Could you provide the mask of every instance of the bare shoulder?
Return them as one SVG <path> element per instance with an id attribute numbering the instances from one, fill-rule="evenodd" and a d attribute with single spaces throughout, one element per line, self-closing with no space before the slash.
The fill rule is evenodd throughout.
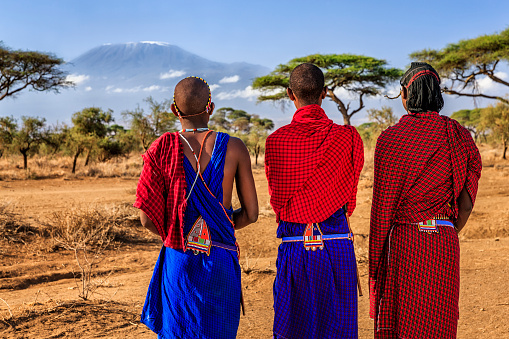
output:
<path id="1" fill-rule="evenodd" d="M 235 158 L 241 160 L 245 158 L 246 156 L 249 157 L 249 153 L 246 146 L 241 139 L 240 139 L 236 137 L 230 137 L 229 142 L 228 140 L 227 155 L 228 157 Z"/>

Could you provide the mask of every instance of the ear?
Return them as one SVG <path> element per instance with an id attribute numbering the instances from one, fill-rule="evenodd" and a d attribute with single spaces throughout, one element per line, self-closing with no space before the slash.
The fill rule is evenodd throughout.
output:
<path id="1" fill-rule="evenodd" d="M 401 93 L 402 99 L 407 100 L 407 94 L 408 96 L 407 88 L 403 86 L 401 88 Z"/>
<path id="2" fill-rule="evenodd" d="M 209 111 L 208 112 L 209 116 L 210 116 L 212 115 L 215 108 L 215 106 L 214 102 L 211 102 Z"/>
<path id="3" fill-rule="evenodd" d="M 327 97 L 328 88 L 325 86 L 323 89 L 321 96 L 322 101 L 324 98 L 325 100 L 326 95 Z"/>
<path id="4" fill-rule="evenodd" d="M 293 92 L 290 88 L 287 88 L 287 94 L 291 101 L 295 101 L 296 99 L 296 98 Z"/>
<path id="5" fill-rule="evenodd" d="M 180 116 L 175 107 L 174 103 L 172 103 L 170 107 L 171 110 L 173 114 L 179 118 L 180 118 Z"/>

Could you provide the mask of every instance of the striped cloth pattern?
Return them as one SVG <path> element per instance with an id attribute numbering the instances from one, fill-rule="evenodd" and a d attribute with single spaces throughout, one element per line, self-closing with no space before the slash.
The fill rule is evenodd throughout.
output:
<path id="1" fill-rule="evenodd" d="M 277 262 L 277 274 L 274 284 L 274 309 L 275 313 L 273 330 L 274 338 L 308 339 L 313 338 L 342 338 L 346 339 L 358 337 L 357 313 L 356 274 L 356 264 L 352 241 L 348 239 L 324 240 L 324 250 L 306 251 L 302 242 L 293 242 L 283 243 L 279 246 Z M 348 233 L 348 227 L 344 213 L 342 209 L 320 224 L 323 234 Z M 295 236 L 302 235 L 307 225 L 280 221 L 278 229 L 278 237 Z"/>

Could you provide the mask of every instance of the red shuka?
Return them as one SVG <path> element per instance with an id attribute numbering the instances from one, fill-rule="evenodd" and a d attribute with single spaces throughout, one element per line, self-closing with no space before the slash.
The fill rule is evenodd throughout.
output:
<path id="1" fill-rule="evenodd" d="M 370 229 L 369 276 L 372 283 L 371 296 L 371 314 L 375 319 L 376 338 L 409 337 L 426 337 L 455 338 L 458 313 L 457 309 L 459 293 L 459 245 L 455 230 L 448 227 L 440 227 L 440 234 L 428 234 L 418 231 L 414 223 L 431 219 L 438 215 L 445 215 L 454 220 L 458 215 L 457 197 L 465 186 L 474 204 L 481 171 L 481 159 L 477 148 L 469 132 L 454 120 L 434 112 L 410 114 L 403 116 L 397 124 L 383 132 L 378 140 L 375 153 L 373 197 Z"/>
<path id="2" fill-rule="evenodd" d="M 184 249 L 183 224 L 186 205 L 185 199 L 186 183 L 183 162 L 184 154 L 177 131 L 173 133 L 166 133 L 153 142 L 149 149 L 142 155 L 144 163 L 137 188 L 134 206 L 144 211 L 156 227 L 163 241 L 164 246 L 176 249 Z"/>
<path id="3" fill-rule="evenodd" d="M 346 204 L 349 215 L 353 213 L 356 203 L 357 186 L 361 169 L 364 161 L 362 140 L 354 127 L 335 124 L 327 116 L 322 108 L 318 105 L 309 105 L 301 108 L 296 111 L 290 124 L 280 128 L 269 136 L 266 142 L 265 161 L 265 169 L 269 186 L 270 202 L 276 214 L 278 220 L 300 223 L 322 222 Z"/>

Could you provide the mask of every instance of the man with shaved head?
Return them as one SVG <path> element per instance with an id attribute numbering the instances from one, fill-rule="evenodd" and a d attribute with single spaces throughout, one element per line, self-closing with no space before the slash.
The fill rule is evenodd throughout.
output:
<path id="1" fill-rule="evenodd" d="M 275 338 L 358 338 L 357 320 L 356 264 L 353 246 L 353 235 L 346 220 L 355 208 L 358 179 L 363 165 L 363 144 L 355 127 L 338 125 L 328 118 L 320 104 L 327 94 L 323 72 L 313 64 L 305 63 L 295 67 L 291 74 L 287 93 L 297 109 L 290 124 L 282 127 L 269 136 L 266 143 L 265 166 L 272 206 L 278 222 L 277 237 L 283 239 L 278 252 L 276 279 L 274 283 L 274 319 L 273 334 Z"/>
<path id="2" fill-rule="evenodd" d="M 188 77 L 178 83 L 174 92 L 174 100 L 170 110 L 179 118 L 182 128 L 181 132 L 165 133 L 155 141 L 143 156 L 144 164 L 137 190 L 137 197 L 134 206 L 140 209 L 142 225 L 161 237 L 163 244 L 148 291 L 140 322 L 145 324 L 161 338 L 235 338 L 239 324 L 242 296 L 241 292 L 239 259 L 235 231 L 257 220 L 258 206 L 249 153 L 242 141 L 227 134 L 210 131 L 207 125 L 214 108 L 209 87 L 203 78 Z M 232 210 L 232 194 L 234 179 L 241 208 Z"/>

